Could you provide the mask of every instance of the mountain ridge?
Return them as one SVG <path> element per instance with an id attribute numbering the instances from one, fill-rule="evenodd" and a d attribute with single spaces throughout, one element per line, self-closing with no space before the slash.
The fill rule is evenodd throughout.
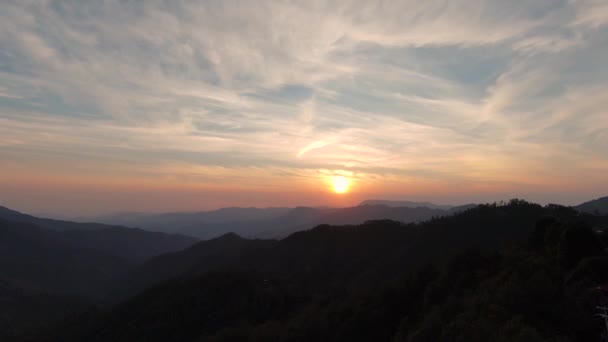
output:
<path id="1" fill-rule="evenodd" d="M 359 203 L 358 206 L 375 205 L 382 205 L 390 207 L 403 207 L 416 208 L 425 207 L 431 209 L 438 209 L 447 210 L 452 208 L 455 206 L 447 205 L 442 205 L 436 204 L 429 202 L 422 202 L 399 200 L 389 200 L 373 199 L 365 200 Z"/>
<path id="2" fill-rule="evenodd" d="M 597 199 L 585 202 L 575 207 L 578 210 L 585 213 L 597 215 L 597 214 L 602 215 L 608 215 L 608 196 L 604 196 L 606 197 L 601 197 Z"/>
<path id="3" fill-rule="evenodd" d="M 309 230 L 296 232 L 279 241 L 270 241 L 267 247 L 244 251 L 241 246 L 260 242 L 229 234 L 213 240 L 201 242 L 188 250 L 157 257 L 146 266 L 148 271 L 156 271 L 163 262 L 170 271 L 173 265 L 190 265 L 176 274 L 162 276 L 142 285 L 142 291 L 117 305 L 92 314 L 88 313 L 44 335 L 41 341 L 129 341 L 143 339 L 150 341 L 178 340 L 183 341 L 346 341 L 525 340 L 536 341 L 549 340 L 596 341 L 605 327 L 593 315 L 600 295 L 594 288 L 606 281 L 608 235 L 595 224 L 608 221 L 608 217 L 580 214 L 572 208 L 553 205 L 543 206 L 513 199 L 508 203 L 481 205 L 453 216 L 437 218 L 418 224 L 405 224 L 388 220 L 370 221 L 364 224 L 343 226 L 321 225 Z M 213 244 L 223 247 L 209 254 Z"/>
<path id="4" fill-rule="evenodd" d="M 229 232 L 234 232 L 247 238 L 282 238 L 294 232 L 312 227 L 321 224 L 359 224 L 369 220 L 386 219 L 398 220 L 405 223 L 418 222 L 440 216 L 447 216 L 475 206 L 471 205 L 457 206 L 442 209 L 437 205 L 432 208 L 420 206 L 415 206 L 411 203 L 425 204 L 421 202 L 409 202 L 412 206 L 395 207 L 383 204 L 369 204 L 343 208 L 327 208 L 302 206 L 291 208 L 282 207 L 274 208 L 241 208 L 235 207 L 206 212 L 171 214 L 160 214 L 149 216 L 131 216 L 129 221 L 132 226 L 154 231 L 161 231 L 171 233 L 179 233 L 203 239 L 209 239 L 217 237 Z M 127 223 L 123 221 L 113 221 L 110 217 L 105 223 Z M 217 213 L 229 213 L 227 218 Z M 243 217 L 255 218 L 248 220 Z"/>
<path id="5" fill-rule="evenodd" d="M 133 228 L 96 223 L 81 223 L 68 221 L 40 218 L 26 214 L 4 207 L 0 207 L 0 219 L 10 222 L 28 224 L 40 228 L 40 232 L 47 235 L 52 234 L 54 238 L 62 240 L 65 244 L 80 248 L 86 248 L 134 261 L 141 261 L 153 256 L 168 252 L 180 250 L 199 240 L 195 238 L 178 234 L 170 234 L 159 232 L 152 232 L 138 228 Z"/>
<path id="6" fill-rule="evenodd" d="M 486 241 L 485 245 L 494 245 L 526 236 L 534 226 L 519 217 L 505 217 L 487 213 L 515 211 L 511 207 L 488 209 L 481 207 L 473 207 L 453 216 L 439 217 L 429 221 L 407 224 L 385 219 L 368 221 L 362 224 L 347 224 L 343 225 L 321 224 L 310 229 L 294 232 L 282 240 L 268 239 L 248 239 L 228 234 L 218 238 L 199 242 L 186 250 L 159 256 L 150 260 L 134 270 L 124 282 L 134 284 L 141 289 L 168 278 L 188 274 L 199 274 L 224 267 L 263 272 L 298 272 L 315 267 L 324 268 L 323 264 L 340 265 L 354 273 L 363 263 L 370 273 L 374 273 L 398 262 L 404 265 L 421 264 L 429 254 L 428 250 L 431 245 L 446 245 L 440 250 L 447 255 L 454 245 L 461 246 L 472 246 L 478 241 Z M 221 255 L 221 251 L 211 247 L 221 241 L 226 241 L 229 236 L 231 241 L 227 245 L 230 250 L 227 255 Z M 534 217 L 533 221 L 541 217 L 545 210 L 540 206 L 523 207 Z M 443 234 L 446 242 L 430 240 L 427 238 Z M 337 239 L 348 238 L 348 244 L 344 246 L 335 245 Z M 448 228 L 451 224 L 463 227 L 461 231 L 454 231 Z M 333 255 L 344 255 L 332 261 L 326 258 Z M 483 229 L 484 225 L 495 227 L 491 232 Z M 381 206 L 384 211 L 396 209 Z M 354 253 L 350 258 L 348 253 Z"/>

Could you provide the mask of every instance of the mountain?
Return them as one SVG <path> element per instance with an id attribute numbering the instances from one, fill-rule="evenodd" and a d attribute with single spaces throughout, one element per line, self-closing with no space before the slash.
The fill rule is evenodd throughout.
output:
<path id="1" fill-rule="evenodd" d="M 280 241 L 244 239 L 231 234 L 212 240 L 201 242 L 184 251 L 159 256 L 136 268 L 123 283 L 133 284 L 138 290 L 175 276 L 202 274 L 210 270 L 226 268 L 275 274 L 300 274 L 301 281 L 310 282 L 319 279 L 342 285 L 353 284 L 363 287 L 372 285 L 377 277 L 390 276 L 396 266 L 403 268 L 417 267 L 427 262 L 443 258 L 457 251 L 471 246 L 480 245 L 491 248 L 526 237 L 532 230 L 536 221 L 546 212 L 541 206 L 530 206 L 487 208 L 474 208 L 452 217 L 445 217 L 418 224 L 405 224 L 389 220 L 369 221 L 365 224 L 340 226 L 323 224 L 313 229 L 297 232 Z M 411 208 L 392 208 L 381 206 L 369 206 L 368 209 L 379 215 L 401 214 L 404 209 L 415 210 Z M 350 215 L 333 217 L 334 223 L 352 219 Z M 302 208 L 297 212 L 303 214 L 310 213 L 309 208 Z"/>
<path id="2" fill-rule="evenodd" d="M 176 234 L 169 234 L 157 232 L 150 232 L 142 229 L 132 228 L 95 223 L 81 223 L 35 217 L 2 207 L 0 207 L 0 219 L 16 223 L 21 223 L 39 228 L 38 232 L 46 237 L 52 235 L 54 240 L 60 241 L 64 244 L 76 248 L 83 248 L 97 251 L 106 254 L 134 261 L 141 261 L 157 255 L 183 249 L 195 243 L 197 239 L 187 236 Z"/>
<path id="3" fill-rule="evenodd" d="M 325 224 L 334 225 L 354 225 L 376 220 L 391 220 L 403 223 L 417 223 L 431 219 L 453 215 L 477 206 L 472 204 L 457 207 L 453 207 L 447 210 L 433 209 L 422 207 L 413 208 L 409 207 L 393 207 L 382 205 L 370 205 L 342 208 L 333 208 L 325 209 L 302 207 L 295 208 L 287 214 L 267 223 L 272 229 L 258 233 L 255 237 L 266 238 L 282 238 L 287 236 L 292 233 L 305 230 L 311 227 Z"/>
<path id="4" fill-rule="evenodd" d="M 74 294 L 91 296 L 98 294 L 109 285 L 110 281 L 134 265 L 132 261 L 113 255 L 90 249 L 79 247 L 65 241 L 59 232 L 44 229 L 28 223 L 0 220 L 0 283 L 4 283 L 8 287 L 21 289 L 27 292 L 40 293 Z"/>
<path id="5" fill-rule="evenodd" d="M 158 283 L 176 277 L 188 274 L 201 274 L 211 270 L 237 265 L 247 256 L 275 246 L 279 242 L 275 240 L 244 239 L 233 233 L 229 233 L 220 237 L 206 241 L 202 241 L 182 251 L 160 255 L 147 261 L 130 272 L 128 276 L 120 281 L 123 293 L 132 294 L 144 289 L 152 284 Z"/>
<path id="6" fill-rule="evenodd" d="M 255 208 L 226 208 L 210 212 L 192 213 L 178 213 L 151 215 L 129 215 L 120 220 L 105 218 L 100 218 L 107 223 L 121 223 L 149 230 L 177 233 L 193 236 L 203 239 L 211 239 L 230 232 L 249 238 L 283 238 L 294 232 L 304 230 L 320 224 L 359 224 L 369 220 L 388 219 L 399 221 L 404 223 L 419 222 L 435 217 L 450 215 L 467 209 L 475 205 L 470 205 L 445 209 L 427 207 L 421 206 L 412 207 L 408 206 L 397 207 L 381 204 L 375 205 L 369 204 L 346 208 L 316 208 L 308 207 L 259 209 Z"/>
<path id="7" fill-rule="evenodd" d="M 0 206 L 0 219 L 8 220 L 16 222 L 30 223 L 42 228 L 61 231 L 66 230 L 78 229 L 81 230 L 93 230 L 106 228 L 108 225 L 96 223 L 80 223 L 53 219 L 41 218 L 26 214 Z"/>
<path id="8" fill-rule="evenodd" d="M 273 219 L 289 212 L 292 208 L 285 208 L 281 207 L 275 208 L 246 208 L 230 207 L 215 210 L 191 213 L 170 213 L 156 214 L 134 213 L 126 213 L 97 217 L 93 221 L 112 224 L 141 227 L 153 231 L 160 231 L 167 232 L 172 230 L 183 230 L 187 227 L 195 225 L 232 224 L 248 223 Z"/>
<path id="9" fill-rule="evenodd" d="M 18 334 L 37 330 L 61 321 L 66 317 L 83 311 L 95 302 L 111 299 L 109 291 L 117 280 L 124 278 L 128 271 L 144 260 L 165 253 L 184 249 L 195 243 L 196 239 L 189 237 L 115 226 L 72 222 L 39 218 L 2 207 L 0 207 L 0 341 L 10 341 Z"/>
<path id="10" fill-rule="evenodd" d="M 336 208 L 323 208 L 301 207 L 296 207 L 285 214 L 272 220 L 261 222 L 256 226 L 257 232 L 255 236 L 245 235 L 246 237 L 269 238 L 283 238 L 295 232 L 309 229 L 324 221 L 327 216 L 340 210 Z"/>
<path id="11" fill-rule="evenodd" d="M 83 311 L 95 301 L 108 299 L 108 290 L 132 268 L 140 262 L 151 257 L 165 253 L 184 249 L 198 240 L 190 237 L 150 232 L 144 230 L 91 223 L 80 223 L 39 218 L 2 207 L 0 207 L 0 341 L 10 341 L 19 333 L 35 331 L 61 321 L 66 317 Z"/>
<path id="12" fill-rule="evenodd" d="M 578 210 L 589 214 L 600 215 L 608 215 L 608 197 L 605 197 L 586 202 L 575 207 Z"/>
<path id="13" fill-rule="evenodd" d="M 147 271 L 154 271 L 156 265 L 190 265 L 179 276 L 153 286 L 116 306 L 84 314 L 44 333 L 39 341 L 212 341 L 543 341 L 599 341 L 604 330 L 603 321 L 594 317 L 596 305 L 605 305 L 608 301 L 596 288 L 608 280 L 607 234 L 594 230 L 585 216 L 565 207 L 536 205 L 516 200 L 504 205 L 482 205 L 451 217 L 444 217 L 418 224 L 404 224 L 385 220 L 350 226 L 321 225 L 309 231 L 297 232 L 280 241 L 265 241 L 263 247 L 246 250 L 257 243 L 231 234 L 214 241 L 202 242 L 189 250 L 159 257 L 146 266 Z M 205 253 L 213 245 L 220 246 L 211 254 Z"/>
<path id="14" fill-rule="evenodd" d="M 445 210 L 426 208 L 428 207 L 394 207 L 383 205 L 372 205 L 368 205 L 346 208 L 330 213 L 321 218 L 322 222 L 318 222 L 319 224 L 323 223 L 335 225 L 360 224 L 366 221 L 375 220 L 380 220 L 384 219 L 398 221 L 404 223 L 418 222 L 427 220 L 433 217 L 439 217 L 446 214 Z"/>
<path id="15" fill-rule="evenodd" d="M 359 206 L 377 206 L 379 205 L 391 207 L 398 207 L 419 208 L 423 208 L 421 207 L 432 209 L 436 209 L 447 210 L 453 207 L 452 206 L 446 205 L 438 205 L 428 202 L 401 201 L 385 200 L 365 200 L 360 203 Z"/>
<path id="16" fill-rule="evenodd" d="M 92 220 L 108 224 L 118 224 L 132 227 L 136 227 L 151 231 L 170 233 L 176 233 L 196 237 L 202 239 L 212 239 L 233 231 L 243 236 L 256 237 L 260 229 L 265 230 L 272 225 L 268 223 L 274 221 L 280 217 L 288 214 L 293 208 L 243 208 L 231 207 L 212 211 L 191 213 L 168 213 L 160 214 L 126 213 L 94 218 Z"/>
<path id="17" fill-rule="evenodd" d="M 84 298 L 74 295 L 66 295 L 42 293 L 29 293 L 21 289 L 12 288 L 0 282 L 0 341 L 30 341 L 32 337 L 27 336 L 43 329 L 47 329 L 62 322 L 65 317 L 79 315 L 93 304 Z"/>

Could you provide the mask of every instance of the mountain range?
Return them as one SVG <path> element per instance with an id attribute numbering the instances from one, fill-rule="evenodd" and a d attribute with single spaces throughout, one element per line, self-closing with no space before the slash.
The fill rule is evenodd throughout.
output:
<path id="1" fill-rule="evenodd" d="M 418 208 L 422 207 L 431 209 L 435 209 L 448 210 L 454 207 L 449 205 L 439 205 L 429 202 L 402 201 L 390 200 L 365 200 L 360 203 L 359 206 L 373 205 L 374 206 L 381 205 L 391 207 L 401 207 Z"/>
<path id="2" fill-rule="evenodd" d="M 412 223 L 408 224 L 389 219 L 379 220 L 368 220 L 364 223 L 324 224 L 292 234 L 282 240 L 268 239 L 247 239 L 231 233 L 209 240 L 199 242 L 185 250 L 158 256 L 133 269 L 123 283 L 139 291 L 161 281 L 180 276 L 202 274 L 211 270 L 225 268 L 274 273 L 284 273 L 301 272 L 312 269 L 315 273 L 324 268 L 332 270 L 341 266 L 347 275 L 366 274 L 361 279 L 349 279 L 360 286 L 369 285 L 377 275 L 371 276 L 389 269 L 398 264 L 402 267 L 417 267 L 438 258 L 446 258 L 454 251 L 477 245 L 494 247 L 527 237 L 537 219 L 541 217 L 544 211 L 540 206 L 530 207 L 528 212 L 519 216 L 510 215 L 509 207 L 503 208 L 504 218 L 494 212 L 489 213 L 472 209 L 455 216 L 439 217 L 419 225 Z M 370 210 L 377 214 L 378 206 L 351 207 L 330 217 L 339 223 L 348 219 L 356 223 L 360 217 L 352 215 L 351 210 L 363 216 Z M 395 208 L 383 207 L 385 213 L 390 215 Z M 324 273 L 323 279 L 334 276 Z M 437 241 L 439 235 L 444 241 Z M 458 230 L 450 229 L 458 225 Z"/>
<path id="3" fill-rule="evenodd" d="M 197 239 L 187 236 L 146 231 L 139 229 L 93 223 L 80 223 L 39 218 L 17 212 L 0 206 L 0 287 L 11 289 L 17 288 L 28 293 L 76 294 L 90 296 L 100 295 L 110 282 L 138 263 L 150 258 L 164 253 L 181 250 L 195 243 Z"/>
<path id="4" fill-rule="evenodd" d="M 542 206 L 518 200 L 502 204 L 481 205 L 457 214 L 409 224 L 388 220 L 377 220 L 358 225 L 320 225 L 309 230 L 297 232 L 281 240 L 247 239 L 231 234 L 198 243 L 184 250 L 155 257 L 133 268 L 117 284 L 127 291 L 119 304 L 86 311 L 45 331 L 32 341 L 227 341 L 406 341 L 452 340 L 543 341 L 548 340 L 581 341 L 600 340 L 604 322 L 593 317 L 595 306 L 608 302 L 596 288 L 608 279 L 607 235 L 602 229 L 608 222 L 608 217 L 582 214 L 571 208 L 554 205 Z"/>
<path id="5" fill-rule="evenodd" d="M 539 340 L 527 337 L 542 336 L 567 340 L 589 340 L 601 332 L 601 324 L 589 324 L 593 308 L 605 300 L 589 291 L 608 281 L 608 258 L 605 252 L 608 241 L 608 215 L 600 215 L 606 209 L 604 198 L 571 208 L 557 205 L 542 206 L 515 199 L 506 203 L 430 209 L 414 204 L 368 201 L 351 208 L 228 208 L 212 212 L 162 214 L 166 231 L 177 232 L 169 226 L 179 220 L 195 231 L 213 226 L 216 237 L 200 241 L 189 236 L 100 223 L 81 223 L 40 218 L 0 207 L 0 341 L 129 341 L 133 340 L 226 341 L 391 340 L 395 341 L 444 340 L 453 333 L 469 341 L 476 332 L 493 341 L 492 331 L 512 336 L 512 340 Z M 449 315 L 465 311 L 475 328 L 448 328 L 462 323 Z M 554 314 L 556 322 L 535 321 L 536 309 L 545 308 Z M 486 302 L 498 303 L 499 314 L 494 307 L 476 307 Z M 231 226 L 241 229 L 239 234 L 227 231 Z M 373 321 L 376 328 L 363 329 Z M 205 219 L 201 226 L 191 221 Z M 323 322 L 339 327 L 331 330 Z M 571 325 L 576 331 L 562 329 Z"/>
<path id="6" fill-rule="evenodd" d="M 147 275 L 145 263 L 141 270 L 132 270 L 142 262 L 163 254 L 169 259 L 173 256 L 181 258 L 179 253 L 192 253 L 199 257 L 191 260 L 208 259 L 201 256 L 212 256 L 216 264 L 223 264 L 227 260 L 234 260 L 240 251 L 273 244 L 272 240 L 247 240 L 236 236 L 273 238 L 286 236 L 296 231 L 305 230 L 320 224 L 357 224 L 376 219 L 390 219 L 403 222 L 416 222 L 457 212 L 466 209 L 462 207 L 445 210 L 420 207 L 392 207 L 381 205 L 366 204 L 349 208 L 311 208 L 307 207 L 287 208 L 226 208 L 210 212 L 149 215 L 128 215 L 118 216 L 120 224 L 129 219 L 145 228 L 163 230 L 168 232 L 160 232 L 103 223 L 84 223 L 41 218 L 22 213 L 0 206 L 0 257 L 0 282 L 7 289 L 21 289 L 27 293 L 72 294 L 90 297 L 106 296 L 111 284 L 121 278 L 133 288 L 140 289 L 154 282 L 145 280 L 165 279 L 189 267 L 190 263 L 184 260 L 164 266 L 162 260 L 156 270 L 158 274 Z M 218 240 L 207 241 L 204 248 L 185 249 L 197 242 L 197 238 L 175 233 L 176 231 L 198 236 L 223 237 Z M 127 272 L 142 274 L 141 280 L 126 276 Z M 222 257 L 216 256 L 214 250 L 224 253 Z"/>
<path id="7" fill-rule="evenodd" d="M 122 226 L 96 223 L 81 223 L 68 221 L 40 218 L 18 212 L 4 207 L 0 207 L 0 220 L 21 223 L 39 229 L 39 236 L 50 236 L 54 239 L 60 241 L 64 244 L 80 248 L 84 248 L 133 261 L 141 261 L 159 254 L 180 250 L 196 242 L 196 238 L 178 234 L 170 234 L 158 232 L 153 232 L 137 228 L 130 228 Z"/>
<path id="8" fill-rule="evenodd" d="M 98 222 L 142 228 L 147 230 L 182 234 L 204 239 L 214 238 L 229 232 L 233 232 L 245 237 L 254 238 L 283 238 L 294 232 L 310 228 L 319 224 L 359 224 L 368 220 L 389 219 L 406 223 L 419 222 L 435 217 L 451 215 L 474 206 L 474 204 L 454 207 L 436 205 L 424 202 L 403 202 L 374 200 L 362 202 L 359 206 L 344 208 L 324 208 L 304 207 L 288 208 L 284 207 L 274 208 L 225 208 L 212 211 L 191 213 L 176 213 L 154 214 L 128 213 L 92 218 Z"/>

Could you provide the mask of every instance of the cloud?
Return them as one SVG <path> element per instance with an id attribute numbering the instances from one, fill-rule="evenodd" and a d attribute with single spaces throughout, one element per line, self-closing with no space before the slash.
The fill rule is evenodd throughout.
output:
<path id="1" fill-rule="evenodd" d="M 320 141 L 315 141 L 309 144 L 300 150 L 297 155 L 298 158 L 302 158 L 307 152 L 327 146 L 331 144 L 331 141 L 319 140 Z"/>
<path id="2" fill-rule="evenodd" d="M 572 0 L 571 3 L 577 7 L 576 19 L 570 25 L 577 27 L 584 27 L 596 28 L 608 24 L 608 5 L 605 1 L 599 0 Z"/>
<path id="3" fill-rule="evenodd" d="M 531 173 L 544 173 L 554 183 L 580 173 L 595 183 L 607 163 L 604 89 L 608 86 L 608 71 L 603 67 L 608 55 L 607 8 L 604 1 L 434 1 L 389 1 L 373 2 L 352 0 L 339 2 L 325 1 L 212 1 L 82 2 L 12 1 L 3 5 L 0 22 L 0 158 L 23 170 L 45 170 L 60 160 L 66 167 L 57 171 L 69 174 L 80 166 L 109 170 L 119 178 L 121 164 L 135 169 L 121 175 L 135 178 L 138 170 L 162 180 L 170 164 L 173 179 L 217 180 L 218 175 L 240 180 L 247 175 L 269 180 L 274 172 L 299 179 L 324 177 L 318 170 L 344 170 L 375 183 L 417 180 L 425 184 L 471 184 L 496 181 L 502 184 L 547 183 L 541 178 L 530 178 Z M 193 179 L 189 170 L 198 170 Z"/>

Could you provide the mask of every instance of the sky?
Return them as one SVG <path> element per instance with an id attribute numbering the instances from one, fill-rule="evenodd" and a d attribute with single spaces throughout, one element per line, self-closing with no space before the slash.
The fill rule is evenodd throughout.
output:
<path id="1" fill-rule="evenodd" d="M 352 205 L 369 198 L 421 200 L 452 204 L 523 198 L 542 203 L 576 204 L 608 193 L 608 0 L 582 0 L 340 1 L 307 0 L 303 1 L 89 1 L 3 0 L 0 9 L 0 205 L 29 212 L 76 216 L 128 211 L 188 211 L 230 206 Z M 338 175 L 350 181 L 349 191 L 336 195 L 330 183 Z"/>

